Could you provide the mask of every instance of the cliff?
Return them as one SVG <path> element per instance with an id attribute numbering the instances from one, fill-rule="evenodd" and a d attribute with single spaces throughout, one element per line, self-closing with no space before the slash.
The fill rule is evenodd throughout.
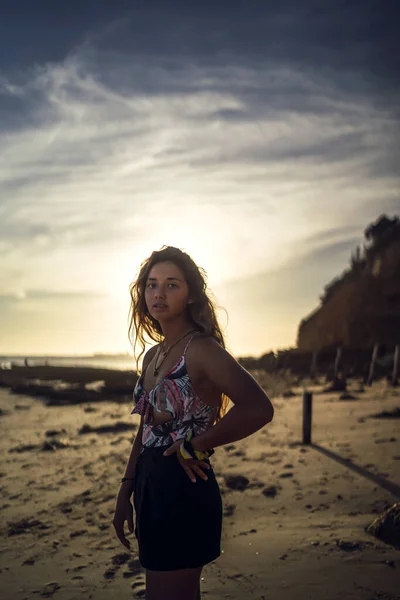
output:
<path id="1" fill-rule="evenodd" d="M 376 343 L 392 346 L 400 342 L 400 221 L 398 217 L 391 219 L 383 215 L 375 223 L 368 226 L 364 233 L 367 242 L 362 257 L 359 248 L 351 260 L 351 267 L 325 287 L 325 292 L 321 299 L 321 305 L 300 323 L 297 340 L 297 349 L 308 351 L 321 350 L 341 346 L 363 349 L 370 348 Z"/>

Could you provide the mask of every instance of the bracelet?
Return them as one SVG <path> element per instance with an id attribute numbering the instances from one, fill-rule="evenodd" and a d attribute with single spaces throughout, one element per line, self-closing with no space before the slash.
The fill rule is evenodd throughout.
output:
<path id="1" fill-rule="evenodd" d="M 187 433 L 180 446 L 180 454 L 184 457 L 182 458 L 188 459 L 203 460 L 214 454 L 214 448 L 206 451 L 202 451 L 194 449 L 192 444 L 190 440 L 193 436 L 193 433 L 189 430 Z"/>

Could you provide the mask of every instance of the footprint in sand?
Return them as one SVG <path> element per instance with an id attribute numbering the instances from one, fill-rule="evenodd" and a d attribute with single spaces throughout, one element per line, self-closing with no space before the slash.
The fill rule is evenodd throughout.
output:
<path id="1" fill-rule="evenodd" d="M 246 456 L 246 453 L 245 452 L 241 450 L 238 450 L 234 452 L 230 455 L 238 457 L 242 457 Z"/>
<path id="2" fill-rule="evenodd" d="M 228 505 L 224 505 L 224 509 L 223 516 L 226 517 L 232 516 L 236 508 L 236 505 L 232 504 L 226 504 Z"/>
<path id="3" fill-rule="evenodd" d="M 112 558 L 112 562 L 114 566 L 120 566 L 124 564 L 129 561 L 131 557 L 129 553 L 123 552 L 124 553 L 119 553 L 113 556 Z"/>
<path id="4" fill-rule="evenodd" d="M 73 532 L 71 532 L 69 537 L 72 539 L 79 536 L 83 535 L 89 531 L 86 529 L 80 529 L 82 530 L 77 530 Z"/>
<path id="5" fill-rule="evenodd" d="M 103 575 L 105 579 L 110 579 L 114 578 L 115 574 L 116 574 L 117 570 L 116 568 L 110 568 L 106 570 Z"/>
<path id="6" fill-rule="evenodd" d="M 138 579 L 131 584 L 131 589 L 132 589 L 134 593 L 133 598 L 145 598 L 146 591 L 145 590 L 145 582 L 139 579 Z"/>

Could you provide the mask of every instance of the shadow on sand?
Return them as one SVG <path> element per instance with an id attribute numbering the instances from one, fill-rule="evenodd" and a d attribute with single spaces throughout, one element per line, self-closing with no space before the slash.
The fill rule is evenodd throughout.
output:
<path id="1" fill-rule="evenodd" d="M 400 486 L 393 482 L 389 481 L 385 478 L 379 475 L 376 475 L 361 467 L 356 464 L 350 459 L 343 458 L 334 452 L 330 451 L 315 443 L 310 443 L 309 446 L 341 464 L 357 473 L 390 492 L 399 499 L 400 497 Z"/>

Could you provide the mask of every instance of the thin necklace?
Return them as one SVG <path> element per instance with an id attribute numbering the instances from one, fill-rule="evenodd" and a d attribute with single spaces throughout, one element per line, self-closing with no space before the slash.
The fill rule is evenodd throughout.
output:
<path id="1" fill-rule="evenodd" d="M 160 364 L 157 366 L 157 361 L 161 353 L 161 345 L 158 353 L 156 357 L 153 373 L 154 378 L 158 375 L 160 368 L 166 359 L 169 353 L 175 345 L 176 345 L 183 339 L 188 335 L 193 332 L 197 330 L 196 329 L 192 329 L 181 337 L 173 344 L 168 348 L 168 350 L 163 353 L 164 355 L 162 360 Z M 162 345 L 164 342 L 163 340 Z"/>

